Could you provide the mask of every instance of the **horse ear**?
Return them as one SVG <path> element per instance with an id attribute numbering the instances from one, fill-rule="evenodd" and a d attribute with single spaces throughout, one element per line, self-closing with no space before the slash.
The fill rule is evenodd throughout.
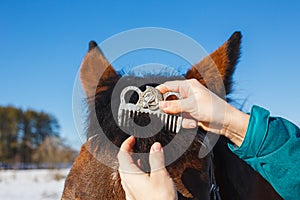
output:
<path id="1" fill-rule="evenodd" d="M 89 48 L 88 52 L 83 61 L 81 65 L 80 72 L 80 79 L 85 93 L 87 98 L 94 97 L 96 93 L 97 92 L 95 91 L 99 89 L 98 85 L 99 83 L 100 82 L 104 81 L 118 74 L 116 72 L 113 68 L 109 62 L 104 56 L 100 49 L 95 41 L 90 41 L 89 44 Z"/>
<path id="2" fill-rule="evenodd" d="M 237 64 L 240 54 L 240 48 L 241 40 L 242 36 L 240 32 L 234 32 L 228 40 L 221 46 L 215 51 L 208 56 L 203 59 L 198 63 L 193 66 L 186 74 L 187 79 L 195 78 L 204 85 L 208 86 L 209 84 L 211 90 L 217 94 L 221 94 L 221 87 L 224 88 L 219 84 L 215 84 L 217 83 L 216 79 L 220 77 L 222 78 L 226 93 L 226 94 L 230 93 L 232 84 L 232 76 L 235 69 L 235 65 Z M 218 72 L 220 76 L 216 75 Z"/>

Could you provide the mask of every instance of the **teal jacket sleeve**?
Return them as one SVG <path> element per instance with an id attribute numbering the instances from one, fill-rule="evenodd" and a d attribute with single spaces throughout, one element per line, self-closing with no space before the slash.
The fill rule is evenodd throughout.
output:
<path id="1" fill-rule="evenodd" d="M 250 115 L 250 119 L 247 131 L 243 142 L 241 146 L 229 145 L 229 148 L 237 155 L 263 176 L 284 199 L 294 200 L 300 198 L 300 130 L 297 126 L 283 118 L 277 117 L 270 117 L 270 113 L 266 110 L 257 106 L 253 106 Z"/>

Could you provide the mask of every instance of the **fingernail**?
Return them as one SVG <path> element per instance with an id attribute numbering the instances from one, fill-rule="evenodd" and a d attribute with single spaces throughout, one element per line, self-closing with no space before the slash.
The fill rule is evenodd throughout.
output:
<path id="1" fill-rule="evenodd" d="M 195 128 L 196 126 L 196 122 L 190 122 L 189 125 L 190 128 Z"/>
<path id="2" fill-rule="evenodd" d="M 160 143 L 156 142 L 155 142 L 152 147 L 153 151 L 156 152 L 161 152 L 162 151 L 162 147 Z"/>
<path id="3" fill-rule="evenodd" d="M 159 102 L 159 106 L 162 110 L 163 109 L 167 107 L 167 102 L 161 101 Z"/>

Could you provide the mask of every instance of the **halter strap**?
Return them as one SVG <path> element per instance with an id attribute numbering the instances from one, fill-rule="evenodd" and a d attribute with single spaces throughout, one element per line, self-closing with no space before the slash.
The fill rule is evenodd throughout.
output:
<path id="1" fill-rule="evenodd" d="M 211 157 L 209 165 L 209 169 L 210 185 L 211 185 L 210 188 L 210 199 L 213 200 L 221 200 L 221 197 L 219 191 L 219 187 L 217 186 L 215 177 L 214 173 L 213 156 L 214 156 L 212 151 L 211 153 Z"/>

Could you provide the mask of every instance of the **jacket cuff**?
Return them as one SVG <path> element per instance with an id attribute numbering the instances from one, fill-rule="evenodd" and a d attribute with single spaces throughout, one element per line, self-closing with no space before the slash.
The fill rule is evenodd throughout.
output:
<path id="1" fill-rule="evenodd" d="M 245 160 L 250 159 L 256 157 L 265 139 L 268 129 L 268 125 L 270 113 L 266 110 L 258 106 L 253 106 L 251 110 L 249 123 L 248 126 L 246 134 L 243 142 L 239 148 L 237 145 L 228 144 L 230 150 L 241 158 Z"/>

